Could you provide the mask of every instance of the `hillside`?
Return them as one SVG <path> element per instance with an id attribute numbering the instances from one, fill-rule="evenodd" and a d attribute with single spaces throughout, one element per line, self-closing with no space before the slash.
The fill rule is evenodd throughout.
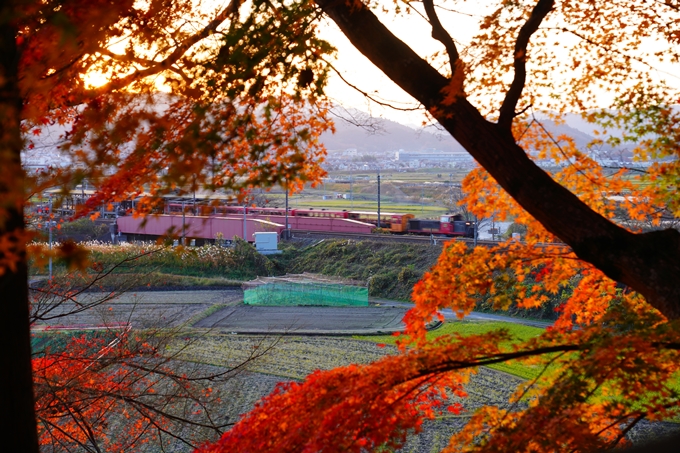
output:
<path id="1" fill-rule="evenodd" d="M 354 148 L 361 154 L 370 154 L 380 152 L 403 150 L 408 152 L 432 150 L 434 149 L 445 152 L 466 152 L 446 131 L 432 127 L 417 129 L 383 118 L 377 118 L 371 119 L 371 127 L 360 127 L 335 117 L 336 134 L 326 132 L 321 136 L 321 140 L 329 151 L 343 150 Z M 577 114 L 566 114 L 564 124 L 557 124 L 553 121 L 539 115 L 537 117 L 546 129 L 556 138 L 562 135 L 567 135 L 573 138 L 578 148 L 584 150 L 594 138 L 594 132 L 597 128 L 584 120 Z M 622 131 L 612 128 L 609 135 L 620 136 Z M 605 152 L 612 151 L 611 146 L 603 145 L 598 149 Z M 633 144 L 624 144 L 618 148 L 625 150 L 632 148 Z M 367 114 L 359 112 L 358 117 L 367 118 Z"/>
<path id="2" fill-rule="evenodd" d="M 344 150 L 350 148 L 355 148 L 361 153 L 370 153 L 386 151 L 396 151 L 402 149 L 406 151 L 422 151 L 430 149 L 435 149 L 447 152 L 464 152 L 463 148 L 446 131 L 439 131 L 432 127 L 425 129 L 417 130 L 393 121 L 384 119 L 378 119 L 377 131 L 373 132 L 349 123 L 341 119 L 335 119 L 336 134 L 324 133 L 320 138 L 328 150 Z"/>

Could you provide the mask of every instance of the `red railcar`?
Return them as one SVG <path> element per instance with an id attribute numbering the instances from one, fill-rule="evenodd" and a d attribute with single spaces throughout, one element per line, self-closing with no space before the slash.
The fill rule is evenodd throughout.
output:
<path id="1" fill-rule="evenodd" d="M 348 211 L 342 210 L 328 210 L 323 208 L 319 209 L 311 208 L 297 208 L 292 210 L 291 211 L 293 216 L 298 217 L 311 217 L 334 218 L 341 218 L 345 219 L 350 218 Z"/>
<path id="2" fill-rule="evenodd" d="M 118 231 L 127 236 L 128 240 L 151 240 L 168 235 L 196 240 L 196 245 L 200 245 L 205 242 L 210 242 L 218 238 L 230 239 L 235 236 L 243 238 L 245 233 L 245 240 L 254 242 L 254 233 L 261 232 L 275 232 L 279 234 L 285 229 L 285 225 L 261 219 L 250 218 L 229 217 L 207 216 L 194 216 L 186 215 L 160 215 L 143 218 L 136 218 L 132 216 L 121 217 L 117 219 Z"/>
<path id="3" fill-rule="evenodd" d="M 406 213 L 380 212 L 380 219 L 377 212 L 371 211 L 360 211 L 317 208 L 288 208 L 288 215 L 290 229 L 303 229 L 315 231 L 352 232 L 370 232 L 367 228 L 371 225 L 387 229 L 392 233 L 399 234 L 440 235 L 451 237 L 460 236 L 473 237 L 475 229 L 474 222 L 466 221 L 459 215 L 442 215 L 438 220 L 428 219 L 416 219 L 414 215 Z M 285 225 L 286 209 L 277 207 L 248 207 L 232 205 L 206 206 L 199 207 L 190 202 L 180 203 L 175 202 L 166 204 L 165 213 L 170 214 L 180 214 L 184 210 L 185 214 L 195 214 L 214 216 L 235 216 L 242 217 L 245 212 L 248 217 L 268 220 Z M 313 219 L 344 220 L 357 222 L 335 222 L 311 221 L 299 223 L 297 219 Z"/>

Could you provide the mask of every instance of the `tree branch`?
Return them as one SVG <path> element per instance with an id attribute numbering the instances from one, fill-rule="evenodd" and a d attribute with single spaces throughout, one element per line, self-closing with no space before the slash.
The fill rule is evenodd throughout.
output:
<path id="1" fill-rule="evenodd" d="M 363 95 L 367 99 L 379 105 L 390 108 L 395 110 L 404 111 L 417 111 L 421 109 L 421 107 L 400 107 L 396 106 L 389 102 L 383 101 L 361 89 L 347 80 L 338 69 L 334 67 L 331 63 L 324 59 L 326 63 L 346 85 Z"/>
<path id="2" fill-rule="evenodd" d="M 454 360 L 443 362 L 436 368 L 430 368 L 423 371 L 425 375 L 476 367 L 481 366 L 486 366 L 506 362 L 512 360 L 559 352 L 572 352 L 582 350 L 585 345 L 568 344 L 566 345 L 557 345 L 506 353 L 500 353 L 484 357 L 480 357 L 475 359 L 462 361 Z"/>
<path id="3" fill-rule="evenodd" d="M 455 73 L 457 63 L 459 59 L 459 54 L 455 45 L 454 41 L 442 25 L 437 15 L 434 7 L 433 0 L 423 0 L 423 4 L 430 23 L 432 27 L 432 37 L 442 43 L 445 47 L 449 56 L 449 60 L 452 77 Z"/>
<path id="4" fill-rule="evenodd" d="M 574 194 L 554 180 L 534 163 L 506 130 L 486 120 L 476 108 L 463 96 L 445 104 L 443 90 L 449 85 L 449 81 L 388 30 L 366 6 L 348 6 L 344 0 L 315 0 L 325 13 L 337 24 L 353 45 L 398 85 L 426 107 L 445 129 L 485 168 L 504 190 L 549 231 L 571 246 L 578 257 L 599 269 L 612 280 L 625 284 L 643 295 L 650 304 L 671 319 L 680 318 L 680 287 L 677 283 L 680 272 L 680 232 L 671 229 L 640 234 L 634 234 L 614 224 L 590 208 Z"/>
<path id="5" fill-rule="evenodd" d="M 237 14 L 240 0 L 231 0 L 229 4 L 217 14 L 215 18 L 210 22 L 201 30 L 187 39 L 175 48 L 166 58 L 147 68 L 138 70 L 126 76 L 112 81 L 94 90 L 95 95 L 96 95 L 120 89 L 138 80 L 161 72 L 168 69 L 182 57 L 190 48 L 216 31 L 217 28 L 227 19 Z"/>
<path id="6" fill-rule="evenodd" d="M 83 286 L 74 290 L 72 286 L 64 289 L 60 291 L 53 286 L 43 289 L 39 287 L 31 287 L 29 290 L 40 294 L 44 299 L 32 302 L 29 321 L 32 326 L 38 321 L 47 321 L 79 313 L 104 303 L 115 298 L 121 294 L 119 287 L 119 292 L 112 290 L 105 295 L 95 300 L 83 304 L 77 301 L 77 297 L 90 290 L 96 285 L 110 275 L 117 269 L 126 265 L 138 259 L 158 252 L 167 247 L 161 247 L 123 259 L 115 264 L 106 271 L 102 271 L 95 275 L 93 279 L 88 282 Z M 51 315 L 49 314 L 62 306 L 67 302 L 72 302 L 76 308 Z"/>
<path id="7" fill-rule="evenodd" d="M 515 44 L 514 55 L 514 67 L 515 75 L 501 107 L 498 125 L 505 130 L 510 132 L 513 119 L 516 115 L 515 110 L 522 93 L 526 80 L 526 69 L 527 49 L 530 37 L 535 33 L 543 20 L 552 9 L 554 5 L 554 0 L 539 0 L 526 23 L 521 27 Z"/>

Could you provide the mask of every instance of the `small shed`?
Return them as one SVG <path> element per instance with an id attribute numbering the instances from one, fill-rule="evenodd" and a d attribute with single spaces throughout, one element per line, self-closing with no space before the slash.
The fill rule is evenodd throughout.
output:
<path id="1" fill-rule="evenodd" d="M 255 232 L 254 234 L 256 250 L 263 255 L 278 254 L 282 253 L 282 251 L 278 249 L 278 233 L 274 232 Z"/>

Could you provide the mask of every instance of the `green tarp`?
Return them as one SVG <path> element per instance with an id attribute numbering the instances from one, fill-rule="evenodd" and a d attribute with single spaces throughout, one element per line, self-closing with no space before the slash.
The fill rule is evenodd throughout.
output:
<path id="1" fill-rule="evenodd" d="M 244 303 L 251 305 L 289 306 L 293 305 L 336 306 L 368 306 L 368 288 L 338 284 L 286 282 L 271 282 L 244 289 Z"/>

